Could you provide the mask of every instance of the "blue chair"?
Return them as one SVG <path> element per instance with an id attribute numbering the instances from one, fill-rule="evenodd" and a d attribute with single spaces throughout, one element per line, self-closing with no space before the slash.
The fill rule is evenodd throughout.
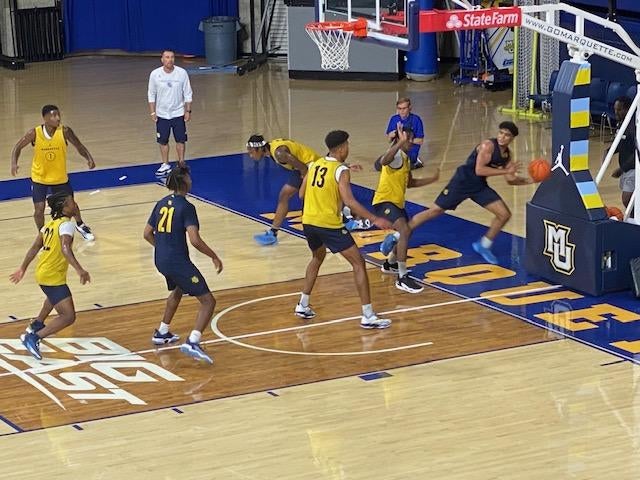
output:
<path id="1" fill-rule="evenodd" d="M 554 90 L 557 78 L 559 71 L 555 69 L 551 74 L 549 80 L 548 90 L 548 94 L 537 94 L 529 95 L 528 98 L 534 102 L 534 107 L 539 108 L 546 112 L 551 111 L 552 105 L 552 94 Z"/>
<path id="2" fill-rule="evenodd" d="M 612 135 L 616 121 L 614 109 L 614 104 L 617 98 L 625 96 L 628 88 L 628 86 L 618 82 L 611 82 L 607 88 L 606 101 L 606 108 L 601 112 L 600 133 L 601 139 L 604 139 L 604 132 L 605 124 L 608 128 L 610 133 Z"/>
<path id="3" fill-rule="evenodd" d="M 635 98 L 637 91 L 637 85 L 633 85 L 627 90 L 626 95 L 628 97 L 632 100 Z"/>
<path id="4" fill-rule="evenodd" d="M 596 77 L 591 79 L 590 88 L 590 109 L 592 117 L 595 118 L 601 119 L 602 114 L 606 109 L 606 96 L 609 82 Z"/>

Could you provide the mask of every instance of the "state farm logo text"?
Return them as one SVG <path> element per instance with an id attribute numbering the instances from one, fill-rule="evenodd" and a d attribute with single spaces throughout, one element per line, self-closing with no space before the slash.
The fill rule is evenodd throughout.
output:
<path id="1" fill-rule="evenodd" d="M 521 21 L 521 13 L 519 9 L 489 9 L 485 11 L 458 11 L 449 15 L 445 22 L 445 25 L 448 30 L 479 29 L 515 26 L 520 25 Z"/>

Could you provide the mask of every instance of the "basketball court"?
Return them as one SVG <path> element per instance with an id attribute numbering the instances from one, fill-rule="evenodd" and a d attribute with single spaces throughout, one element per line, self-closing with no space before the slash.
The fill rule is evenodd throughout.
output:
<path id="1" fill-rule="evenodd" d="M 63 478 L 396 479 L 419 478 L 448 479 L 633 479 L 638 467 L 638 366 L 640 309 L 630 290 L 594 297 L 526 273 L 524 266 L 527 204 L 538 185 L 511 187 L 499 178 L 489 181 L 510 207 L 514 215 L 494 247 L 500 265 L 487 265 L 469 245 L 484 232 L 491 215 L 471 203 L 419 228 L 410 242 L 409 267 L 426 288 L 415 296 L 394 288 L 395 277 L 381 273 L 379 245 L 388 231 L 353 232 L 367 263 L 374 308 L 394 322 L 388 330 L 370 331 L 359 328 L 360 307 L 348 262 L 328 254 L 311 299 L 317 317 L 305 322 L 293 314 L 310 254 L 301 230 L 300 202 L 295 198 L 277 246 L 259 247 L 252 237 L 269 226 L 286 172 L 267 159 L 256 165 L 243 151 L 246 140 L 253 133 L 293 138 L 322 152 L 325 133 L 338 128 L 350 132 L 350 161 L 365 167 L 351 176 L 356 197 L 368 207 L 379 176 L 372 163 L 387 147 L 383 130 L 397 98 L 407 96 L 425 124 L 424 169 L 413 172 L 419 178 L 441 168 L 440 181 L 408 192 L 410 215 L 427 208 L 478 141 L 494 136 L 512 94 L 453 84 L 447 76 L 432 82 L 288 81 L 286 67 L 274 61 L 248 75 L 191 76 L 194 98 L 187 153 L 193 176 L 192 201 L 197 208 L 203 237 L 223 260 L 226 269 L 217 276 L 209 259 L 195 251 L 191 255 L 215 294 L 218 307 L 202 340 L 215 365 L 200 364 L 173 347 L 154 347 L 149 341 L 162 313 L 167 292 L 142 233 L 150 211 L 167 190 L 153 177 L 159 157 L 145 97 L 148 74 L 157 64 L 157 58 L 77 57 L 50 63 L 34 63 L 24 72 L 1 71 L 0 149 L 8 155 L 17 139 L 39 122 L 42 104 L 54 103 L 96 160 L 97 171 L 87 172 L 76 150 L 69 149 L 71 179 L 83 216 L 96 235 L 96 242 L 74 241 L 76 255 L 93 279 L 83 287 L 71 270 L 68 278 L 78 313 L 76 324 L 42 343 L 43 361 L 34 360 L 17 339 L 44 299 L 30 271 L 17 287 L 6 279 L 17 268 L 35 235 L 28 181 L 2 174 L 0 212 L 4 288 L 0 290 L 0 462 L 6 478 Z M 549 123 L 515 118 L 521 132 L 512 144 L 515 157 L 525 165 L 534 157 L 553 158 Z M 190 332 L 198 302 L 185 297 L 171 328 L 183 338 Z M 618 182 L 606 175 L 597 188 L 605 204 L 619 203 Z M 597 171 L 606 145 L 592 139 L 589 160 L 592 171 Z M 30 148 L 21 155 L 20 176 L 29 174 Z"/>

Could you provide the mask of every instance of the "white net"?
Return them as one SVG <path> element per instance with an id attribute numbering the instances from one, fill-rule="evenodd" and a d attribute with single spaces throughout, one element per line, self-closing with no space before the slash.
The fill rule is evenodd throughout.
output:
<path id="1" fill-rule="evenodd" d="M 559 40 L 546 35 L 542 35 L 540 41 L 540 93 L 545 94 L 551 93 L 549 90 L 549 82 L 553 71 L 559 69 Z M 540 4 L 555 4 L 559 3 L 559 0 L 541 0 Z M 554 18 L 555 25 L 559 25 L 560 13 L 555 11 Z"/>
<path id="2" fill-rule="evenodd" d="M 317 24 L 312 24 L 307 26 L 306 30 L 311 39 L 315 42 L 319 49 L 321 57 L 321 68 L 324 70 L 338 70 L 343 71 L 349 69 L 348 53 L 353 31 L 346 31 L 341 28 L 335 27 L 319 28 Z"/>
<path id="3" fill-rule="evenodd" d="M 526 109 L 529 104 L 529 95 L 541 93 L 545 94 L 549 93 L 549 82 L 552 71 L 559 69 L 559 41 L 545 35 L 535 35 L 532 30 L 521 28 L 519 30 L 518 43 L 517 76 L 515 84 L 517 89 L 517 108 Z M 560 0 L 517 0 L 517 6 L 526 6 L 552 4 L 557 4 Z M 538 49 L 536 61 L 533 65 L 534 41 L 538 41 Z M 559 14 L 555 13 L 555 24 L 558 25 L 559 19 Z M 535 81 L 532 87 L 532 77 Z"/>

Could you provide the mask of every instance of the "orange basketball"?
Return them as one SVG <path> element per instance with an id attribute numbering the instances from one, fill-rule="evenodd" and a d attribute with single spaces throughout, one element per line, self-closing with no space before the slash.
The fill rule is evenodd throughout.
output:
<path id="1" fill-rule="evenodd" d="M 606 206 L 605 208 L 606 212 L 608 218 L 613 219 L 620 221 L 624 221 L 624 215 L 622 211 L 619 208 Z"/>
<path id="2" fill-rule="evenodd" d="M 530 176 L 536 183 L 544 181 L 548 179 L 551 175 L 551 168 L 549 163 L 545 159 L 539 158 L 540 159 L 535 159 L 529 164 L 528 171 Z"/>

